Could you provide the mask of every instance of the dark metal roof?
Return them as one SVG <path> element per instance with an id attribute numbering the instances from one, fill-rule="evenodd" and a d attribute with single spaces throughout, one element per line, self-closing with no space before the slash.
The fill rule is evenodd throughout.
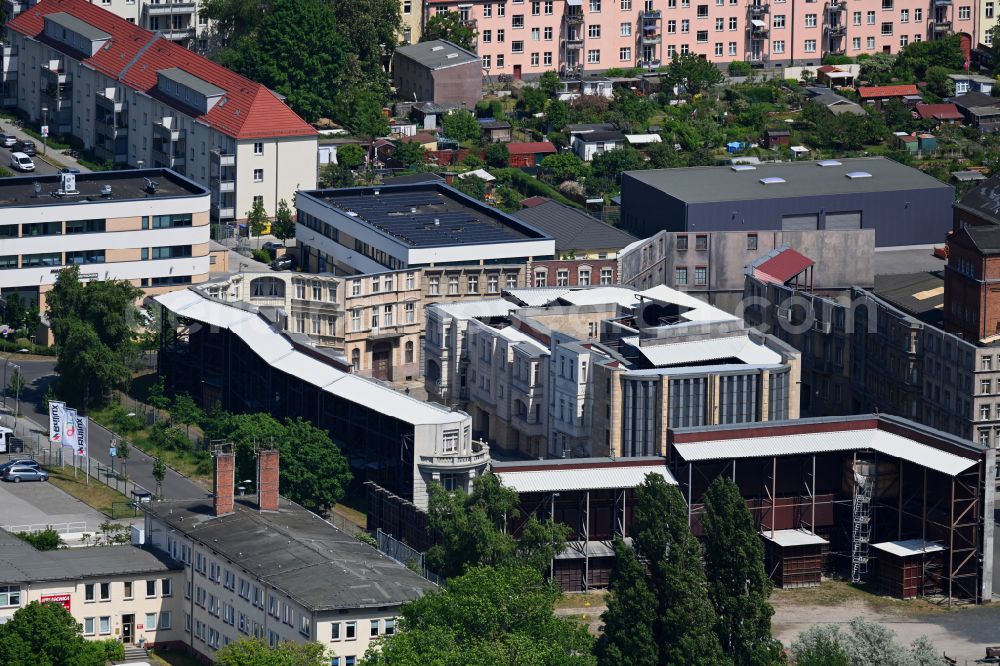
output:
<path id="1" fill-rule="evenodd" d="M 967 211 L 979 217 L 996 224 L 1000 224 L 1000 175 L 995 175 L 982 182 L 968 192 L 955 204 L 956 208 Z"/>
<path id="2" fill-rule="evenodd" d="M 984 253 L 988 254 L 1000 252 L 1000 226 L 994 225 L 970 225 L 965 227 L 964 231 L 977 249 Z"/>
<path id="3" fill-rule="evenodd" d="M 615 130 L 597 130 L 578 134 L 574 137 L 584 142 L 625 141 L 625 136 L 622 132 Z"/>
<path id="4" fill-rule="evenodd" d="M 158 575 L 180 569 L 182 565 L 160 552 L 130 545 L 76 548 L 50 551 L 40 551 L 6 531 L 0 529 L 0 584 L 21 584 L 48 581 L 75 581 L 89 578 L 133 574 L 149 574 Z"/>
<path id="5" fill-rule="evenodd" d="M 395 606 L 417 598 L 434 586 L 424 578 L 303 508 L 281 498 L 278 512 L 261 512 L 256 509 L 256 496 L 236 498 L 235 511 L 231 514 L 215 517 L 211 499 L 167 501 L 143 506 L 148 512 L 220 556 L 252 573 L 259 580 L 279 590 L 313 612 L 366 607 Z"/>
<path id="6" fill-rule="evenodd" d="M 555 248 L 557 252 L 572 250 L 618 250 L 637 240 L 631 234 L 603 222 L 577 209 L 550 200 L 518 211 L 514 215 L 542 231 L 555 239 Z"/>
<path id="7" fill-rule="evenodd" d="M 417 184 L 431 182 L 443 182 L 444 180 L 440 175 L 430 172 L 421 172 L 419 173 L 403 174 L 384 179 L 382 183 L 388 185 Z"/>
<path id="8" fill-rule="evenodd" d="M 936 326 L 942 326 L 944 317 L 944 279 L 939 273 L 916 273 L 910 274 L 876 276 L 873 294 L 923 322 Z"/>
<path id="9" fill-rule="evenodd" d="M 395 53 L 406 57 L 430 69 L 435 70 L 473 62 L 480 63 L 477 55 L 446 40 L 433 40 L 415 44 L 397 47 Z"/>
<path id="10" fill-rule="evenodd" d="M 75 174 L 75 186 L 78 193 L 70 195 L 56 193 L 60 188 L 60 174 L 21 176 L 0 179 L 0 208 L 44 206 L 77 205 L 89 202 L 102 203 L 150 199 L 204 196 L 208 194 L 208 190 L 171 170 L 158 168 L 139 170 L 133 169 Z M 109 196 L 103 196 L 101 190 L 107 184 L 111 189 Z M 157 184 L 154 190 L 147 189 L 147 178 Z M 18 221 L 0 216 L 0 223 Z M 39 189 L 37 195 L 35 189 L 36 182 Z"/>

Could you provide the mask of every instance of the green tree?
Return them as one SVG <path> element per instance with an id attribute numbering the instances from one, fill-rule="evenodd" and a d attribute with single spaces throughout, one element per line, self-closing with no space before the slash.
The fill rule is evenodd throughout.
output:
<path id="1" fill-rule="evenodd" d="M 868 82 L 873 85 L 881 85 L 890 81 L 896 62 L 896 56 L 888 53 L 879 52 L 872 54 L 861 63 L 860 78 Z"/>
<path id="2" fill-rule="evenodd" d="M 485 200 L 487 189 L 487 182 L 478 176 L 471 175 L 456 179 L 453 184 L 456 189 L 471 197 L 481 201 Z"/>
<path id="3" fill-rule="evenodd" d="M 913 125 L 913 118 L 910 109 L 898 99 L 891 99 L 882 104 L 882 113 L 886 124 L 888 128 L 894 131 L 910 131 Z"/>
<path id="4" fill-rule="evenodd" d="M 119 439 L 116 449 L 116 456 L 121 460 L 121 472 L 120 476 L 123 478 L 127 478 L 127 463 L 131 450 L 131 446 L 126 438 Z"/>
<path id="5" fill-rule="evenodd" d="M 649 167 L 658 169 L 661 168 L 670 168 L 683 166 L 681 157 L 674 148 L 674 146 L 666 142 L 659 142 L 651 145 L 646 151 L 647 157 L 649 161 Z"/>
<path id="6" fill-rule="evenodd" d="M 405 167 L 415 166 L 423 163 L 426 159 L 426 152 L 422 146 L 415 142 L 399 141 L 394 142 L 395 147 L 394 158 Z"/>
<path id="7" fill-rule="evenodd" d="M 202 7 L 201 12 L 214 23 L 214 27 L 218 34 L 227 42 L 233 43 L 255 32 L 264 18 L 265 13 L 260 0 L 206 0 Z"/>
<path id="8" fill-rule="evenodd" d="M 124 360 L 122 354 L 103 343 L 92 325 L 78 319 L 72 319 L 60 326 L 61 334 L 57 336 L 58 354 L 56 369 L 60 376 L 60 385 L 64 398 L 83 408 L 106 404 L 113 389 L 124 385 L 131 377 L 130 367 Z"/>
<path id="9" fill-rule="evenodd" d="M 325 188 L 334 187 L 349 187 L 354 185 L 356 179 L 354 174 L 350 168 L 340 164 L 335 164 L 331 162 L 323 166 L 320 170 L 320 185 Z"/>
<path id="10" fill-rule="evenodd" d="M 326 431 L 301 418 L 286 420 L 284 437 L 280 447 L 281 462 L 280 479 L 282 493 L 311 511 L 323 515 L 345 496 L 352 477 L 347 460 L 333 443 Z"/>
<path id="11" fill-rule="evenodd" d="M 290 207 L 285 199 L 281 199 L 278 204 L 274 220 L 271 226 L 271 234 L 284 243 L 287 239 L 295 237 L 295 219 Z"/>
<path id="12" fill-rule="evenodd" d="M 466 110 L 458 110 L 446 115 L 445 115 L 442 121 L 442 128 L 445 136 L 456 141 L 465 141 L 478 140 L 481 135 L 481 128 L 474 115 L 470 112 Z"/>
<path id="13" fill-rule="evenodd" d="M 950 73 L 948 68 L 938 65 L 934 65 L 927 68 L 925 76 L 928 91 L 941 98 L 950 97 L 953 93 L 953 85 L 951 79 L 947 76 Z"/>
<path id="14" fill-rule="evenodd" d="M 257 237 L 258 247 L 260 242 L 260 236 L 270 223 L 270 219 L 260 199 L 254 199 L 251 209 L 247 213 L 247 219 L 246 221 L 249 235 Z"/>
<path id="15" fill-rule="evenodd" d="M 463 20 L 458 12 L 451 11 L 436 14 L 427 19 L 420 41 L 446 40 L 468 51 L 475 51 L 476 30 Z"/>
<path id="16" fill-rule="evenodd" d="M 15 612 L 10 620 L 0 626 L 0 663 L 33 666 L 105 666 L 105 646 L 84 639 L 79 625 L 70 613 L 60 604 L 33 601 Z"/>
<path id="17" fill-rule="evenodd" d="M 834 626 L 821 626 L 817 625 L 810 628 L 800 634 L 792 645 L 791 650 L 796 666 L 852 666 L 839 641 L 839 630 Z"/>
<path id="18" fill-rule="evenodd" d="M 525 567 L 496 568 L 481 566 L 450 580 L 448 586 L 404 605 L 401 610 L 400 632 L 381 640 L 370 648 L 363 661 L 364 666 L 494 666 L 501 664 L 568 666 L 592 666 L 596 661 L 591 655 L 592 639 L 584 628 L 573 620 L 555 616 L 554 605 L 560 594 L 553 584 L 545 581 L 539 572 Z"/>
<path id="19" fill-rule="evenodd" d="M 521 517 L 517 492 L 503 486 L 496 475 L 488 474 L 476 478 L 473 483 L 473 491 L 467 494 L 462 491 L 448 492 L 436 483 L 429 488 L 429 528 L 437 537 L 437 542 L 426 554 L 428 567 L 448 579 L 459 575 L 468 567 L 480 565 L 502 566 L 516 561 L 523 565 L 547 568 L 552 556 L 563 550 L 568 532 L 565 527 L 548 519 L 541 523 L 532 515 L 524 522 L 520 544 L 507 530 L 507 526 Z"/>
<path id="20" fill-rule="evenodd" d="M 341 95 L 343 64 L 349 51 L 330 4 L 321 0 L 269 0 L 267 7 L 253 32 L 242 37 L 222 57 L 222 63 L 250 79 L 263 84 L 285 96 L 290 107 L 309 122 L 333 113 L 335 100 Z"/>
<path id="21" fill-rule="evenodd" d="M 607 607 L 601 618 L 604 623 L 603 631 L 595 650 L 600 666 L 656 666 L 660 663 L 658 646 L 654 633 L 656 623 L 657 601 L 650 587 L 646 572 L 636 556 L 635 550 L 616 537 L 614 544 L 615 556 L 610 580 Z"/>
<path id="22" fill-rule="evenodd" d="M 797 666 L 911 666 L 945 666 L 933 645 L 925 636 L 918 637 L 908 647 L 899 643 L 893 632 L 883 625 L 871 622 L 859 617 L 851 619 L 847 631 L 841 631 L 838 627 L 818 625 L 811 627 L 800 634 L 791 646 L 791 653 Z"/>
<path id="23" fill-rule="evenodd" d="M 170 409 L 170 414 L 172 420 L 185 426 L 185 434 L 190 435 L 190 426 L 199 424 L 204 420 L 205 416 L 203 411 L 189 394 L 185 393 L 180 393 L 175 396 L 173 403 Z"/>
<path id="24" fill-rule="evenodd" d="M 166 474 L 166 466 L 161 457 L 157 456 L 153 461 L 152 472 L 153 477 L 156 482 L 156 494 L 158 498 L 162 493 L 162 484 Z"/>
<path id="25" fill-rule="evenodd" d="M 545 93 L 547 97 L 554 99 L 563 86 L 560 78 L 556 72 L 551 70 L 543 73 L 539 78 L 538 84 L 540 89 Z"/>
<path id="26" fill-rule="evenodd" d="M 636 132 L 644 130 L 652 114 L 656 111 L 656 107 L 648 97 L 641 96 L 634 91 L 626 88 L 619 88 L 615 92 L 610 108 L 616 123 L 622 130 Z"/>
<path id="27" fill-rule="evenodd" d="M 737 666 L 757 666 L 780 663 L 780 644 L 771 638 L 771 618 L 774 610 L 767 601 L 773 587 L 765 569 L 763 544 L 747 506 L 736 484 L 728 477 L 718 476 L 709 487 L 704 497 L 705 513 L 701 516 L 704 535 L 704 559 L 710 594 L 718 619 L 716 627 L 721 645 Z"/>
<path id="28" fill-rule="evenodd" d="M 36 532 L 18 532 L 14 535 L 20 539 L 32 545 L 36 550 L 43 551 L 48 551 L 55 550 L 65 545 L 58 532 L 50 527 L 42 531 Z"/>
<path id="29" fill-rule="evenodd" d="M 750 75 L 751 71 L 750 63 L 743 61 L 733 60 L 728 65 L 728 72 L 730 76 L 739 77 L 745 77 Z"/>
<path id="30" fill-rule="evenodd" d="M 632 527 L 633 543 L 638 554 L 648 562 L 651 586 L 657 599 L 657 621 L 653 627 L 662 663 L 696 666 L 716 666 L 731 663 L 721 648 L 715 629 L 717 619 L 710 600 L 699 545 L 689 529 L 686 504 L 678 489 L 668 484 L 662 476 L 650 474 L 636 490 L 636 503 Z"/>
<path id="31" fill-rule="evenodd" d="M 952 34 L 944 38 L 910 43 L 900 51 L 894 62 L 895 75 L 902 79 L 913 78 L 921 79 L 928 75 L 928 70 L 933 67 L 941 67 L 948 71 L 958 71 L 964 68 L 966 57 L 961 45 L 961 37 L 957 34 Z"/>
<path id="32" fill-rule="evenodd" d="M 525 86 L 521 89 L 519 105 L 527 113 L 531 115 L 542 112 L 545 108 L 548 97 L 544 91 L 538 87 Z"/>
<path id="33" fill-rule="evenodd" d="M 325 666 L 330 663 L 324 646 L 314 642 L 298 643 L 289 641 L 282 641 L 275 647 L 271 647 L 263 640 L 256 638 L 240 638 L 239 640 L 229 643 L 216 653 L 214 659 L 215 666 Z"/>
<path id="34" fill-rule="evenodd" d="M 23 394 L 24 390 L 28 383 L 19 366 L 15 366 L 9 376 L 7 390 L 9 396 L 18 398 Z"/>
<path id="35" fill-rule="evenodd" d="M 540 164 L 542 171 L 557 183 L 569 180 L 579 180 L 589 174 L 590 167 L 574 153 L 568 152 L 564 152 L 544 157 Z"/>
<path id="36" fill-rule="evenodd" d="M 562 130 L 569 123 L 570 115 L 569 107 L 566 103 L 559 100 L 550 100 L 546 108 L 546 117 L 549 127 L 557 131 Z"/>
<path id="37" fill-rule="evenodd" d="M 374 145 L 375 139 L 385 136 L 389 133 L 388 122 L 383 109 L 385 95 L 373 87 L 359 85 L 341 95 L 338 105 L 337 117 L 354 135 L 366 138 L 369 144 L 369 166 L 373 166 L 374 158 Z"/>
<path id="38" fill-rule="evenodd" d="M 621 173 L 625 171 L 636 170 L 643 168 L 643 159 L 641 154 L 630 146 L 620 148 L 595 155 L 591 162 L 591 168 L 595 176 L 602 177 L 616 184 L 620 182 Z"/>
<path id="39" fill-rule="evenodd" d="M 488 166 L 502 168 L 508 166 L 510 157 L 508 147 L 504 144 L 494 143 L 487 146 L 485 153 L 485 160 Z"/>
<path id="40" fill-rule="evenodd" d="M 712 63 L 694 54 L 676 55 L 668 66 L 663 81 L 670 87 L 677 85 L 683 85 L 692 94 L 697 94 L 721 82 L 723 78 L 721 71 Z"/>
<path id="41" fill-rule="evenodd" d="M 365 150 L 356 144 L 347 144 L 338 148 L 336 155 L 338 164 L 352 170 L 356 169 L 363 164 L 365 156 Z"/>

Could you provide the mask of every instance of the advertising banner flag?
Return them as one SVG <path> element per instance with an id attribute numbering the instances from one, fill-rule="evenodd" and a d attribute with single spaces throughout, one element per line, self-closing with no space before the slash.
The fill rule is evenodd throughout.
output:
<path id="1" fill-rule="evenodd" d="M 83 416 L 77 416 L 76 421 L 76 452 L 78 456 L 89 456 L 89 417 Z"/>
<path id="2" fill-rule="evenodd" d="M 77 436 L 77 409 L 67 408 L 64 411 L 64 418 L 62 438 L 62 446 L 67 447 L 71 447 L 75 449 Z"/>
<path id="3" fill-rule="evenodd" d="M 49 401 L 49 422 L 50 442 L 61 444 L 63 443 L 65 416 L 65 402 Z"/>

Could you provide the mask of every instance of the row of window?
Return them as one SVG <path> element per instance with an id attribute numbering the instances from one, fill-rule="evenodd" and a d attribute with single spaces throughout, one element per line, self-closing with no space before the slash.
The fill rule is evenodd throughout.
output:
<path id="1" fill-rule="evenodd" d="M 101 264 L 106 262 L 106 251 L 101 249 L 43 253 L 19 255 L 6 255 L 0 256 L 0 269 L 10 269 L 40 267 L 53 267 L 92 264 Z M 146 248 L 141 248 L 141 260 L 179 258 L 192 256 L 192 245 Z"/>
<path id="2" fill-rule="evenodd" d="M 379 276 L 377 275 L 370 278 L 369 287 L 369 294 L 376 294 L 394 291 L 395 277 L 397 276 L 390 274 Z M 351 289 L 350 296 L 355 297 L 363 295 L 363 279 L 355 279 L 351 281 Z M 415 272 L 407 272 L 405 275 L 404 288 L 410 291 L 416 287 L 416 276 Z"/>
<path id="3" fill-rule="evenodd" d="M 549 269 L 543 267 L 541 268 L 536 268 L 533 273 L 533 282 L 535 287 L 544 287 L 548 286 L 548 273 Z M 588 267 L 580 267 L 577 271 L 577 284 L 580 286 L 589 286 L 593 284 L 592 279 L 592 269 Z M 609 267 L 600 268 L 599 284 L 607 286 L 613 284 L 613 269 Z M 569 286 L 569 269 L 556 269 L 556 286 Z"/>
<path id="4" fill-rule="evenodd" d="M 18 232 L 20 226 L 20 236 L 25 238 L 32 237 L 56 235 L 69 235 L 102 232 L 106 231 L 106 219 L 91 219 L 89 220 L 77 220 L 64 222 L 51 222 L 25 223 L 20 225 L 14 224 L 0 226 L 0 238 L 18 238 Z"/>
<path id="5" fill-rule="evenodd" d="M 480 275 L 466 275 L 466 294 L 480 294 Z M 428 279 L 428 295 L 441 295 L 441 275 L 430 275 Z M 500 292 L 500 274 L 488 274 L 487 279 L 487 288 L 486 293 L 495 294 Z M 451 274 L 448 278 L 448 295 L 460 295 L 460 276 Z M 517 274 L 506 274 L 505 281 L 506 289 L 513 289 L 517 287 Z"/>
<path id="6" fill-rule="evenodd" d="M 689 284 L 689 269 L 685 266 L 675 267 L 675 286 L 684 286 Z M 694 269 L 694 285 L 699 286 L 703 286 L 707 284 L 707 267 L 703 266 L 696 266 Z"/>
<path id="7" fill-rule="evenodd" d="M 110 635 L 111 631 L 111 616 L 99 616 L 95 617 L 83 617 L 82 632 L 85 636 L 104 635 Z M 144 618 L 143 631 L 164 631 L 172 629 L 172 613 L 169 611 L 163 611 L 158 613 L 145 613 Z"/>
<path id="8" fill-rule="evenodd" d="M 370 329 L 388 328 L 397 325 L 395 318 L 395 304 L 390 304 L 371 306 Z M 362 309 L 356 308 L 351 310 L 351 332 L 360 332 L 364 330 L 362 319 Z M 403 303 L 404 313 L 402 324 L 416 324 L 415 309 L 415 303 Z"/>
<path id="9" fill-rule="evenodd" d="M 112 600 L 112 582 L 102 582 L 100 583 L 88 583 L 84 585 L 84 602 L 90 602 L 100 601 L 104 602 Z M 144 582 L 145 598 L 155 598 L 157 594 L 158 579 L 149 579 Z M 160 597 L 172 597 L 172 579 L 159 579 Z M 134 598 L 134 586 L 133 581 L 123 581 L 122 600 L 130 600 Z"/>

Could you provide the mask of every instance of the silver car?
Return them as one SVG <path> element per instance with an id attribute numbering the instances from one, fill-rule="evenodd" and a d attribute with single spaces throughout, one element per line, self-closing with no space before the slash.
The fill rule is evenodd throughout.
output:
<path id="1" fill-rule="evenodd" d="M 4 481 L 18 483 L 22 481 L 47 481 L 49 476 L 48 473 L 36 467 L 24 466 L 14 466 L 5 470 L 2 477 Z"/>
<path id="2" fill-rule="evenodd" d="M 13 146 L 17 143 L 17 138 L 12 134 L 4 133 L 0 133 L 0 145 L 9 148 Z"/>

